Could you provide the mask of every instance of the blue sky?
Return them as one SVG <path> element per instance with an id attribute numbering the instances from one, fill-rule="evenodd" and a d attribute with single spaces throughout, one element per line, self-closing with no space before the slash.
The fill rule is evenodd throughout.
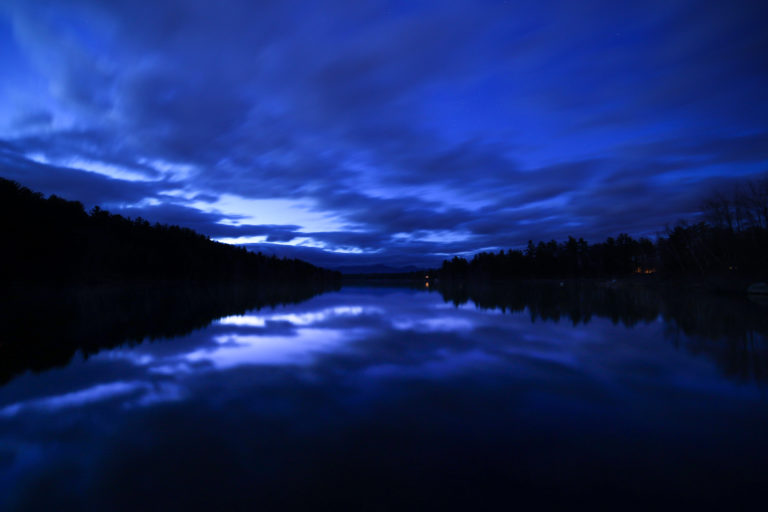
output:
<path id="1" fill-rule="evenodd" d="M 529 2 L 525 1 L 247 1 L 155 0 L 66 1 L 4 0 L 0 5 L 0 175 L 27 186 L 133 217 L 184 225 L 221 240 L 331 266 L 385 262 L 395 265 L 432 264 L 448 256 L 482 250 L 523 246 L 530 239 L 563 239 L 569 235 L 596 241 L 621 232 L 652 236 L 680 218 L 695 219 L 702 197 L 768 171 L 768 68 L 766 64 L 768 8 L 762 1 Z"/>

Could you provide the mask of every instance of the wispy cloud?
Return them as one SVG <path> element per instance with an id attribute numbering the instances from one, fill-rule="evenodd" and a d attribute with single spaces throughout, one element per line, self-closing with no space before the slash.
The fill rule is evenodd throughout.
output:
<path id="1" fill-rule="evenodd" d="M 520 246 L 530 239 L 576 236 L 599 238 L 619 232 L 649 233 L 696 211 L 701 195 L 731 179 L 766 172 L 768 104 L 762 100 L 768 84 L 768 69 L 761 64 L 768 41 L 765 2 L 581 2 L 575 3 L 475 1 L 385 3 L 379 2 L 211 2 L 166 0 L 154 2 L 73 0 L 66 2 L 11 0 L 0 7 L 0 56 L 5 74 L 0 94 L 0 174 L 32 187 L 155 221 L 179 223 L 220 239 L 315 246 L 312 259 L 324 259 L 319 250 L 368 253 L 365 259 L 416 261 L 486 247 Z"/>

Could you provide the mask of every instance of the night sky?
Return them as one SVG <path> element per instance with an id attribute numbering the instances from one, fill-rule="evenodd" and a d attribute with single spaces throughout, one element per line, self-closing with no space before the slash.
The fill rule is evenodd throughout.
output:
<path id="1" fill-rule="evenodd" d="M 569 235 L 595 241 L 624 232 L 652 236 L 679 219 L 695 220 L 703 196 L 749 178 L 766 175 L 768 161 L 768 2 L 758 1 L 430 1 L 325 1 L 79 0 L 64 1 L 0 0 L 0 174 L 25 186 L 132 217 L 188 226 L 215 239 L 332 266 L 383 262 L 395 266 L 433 264 L 451 255 L 524 246 L 528 240 L 563 240 Z"/>

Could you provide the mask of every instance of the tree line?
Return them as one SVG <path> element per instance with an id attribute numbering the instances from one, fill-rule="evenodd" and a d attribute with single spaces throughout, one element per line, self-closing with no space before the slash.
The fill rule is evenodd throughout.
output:
<path id="1" fill-rule="evenodd" d="M 249 311 L 302 302 L 318 294 L 340 288 L 340 282 L 315 281 L 254 286 L 249 283 L 214 283 L 202 287 L 186 281 L 169 286 L 143 286 L 53 287 L 42 295 L 36 287 L 16 289 L 12 296 L 0 294 L 0 325 L 4 326 L 0 346 L 0 386 L 27 370 L 40 371 L 68 364 L 78 351 L 85 358 L 105 349 L 186 335 L 192 331 L 206 327 L 215 319 L 230 315 L 241 315 Z"/>
<path id="2" fill-rule="evenodd" d="M 441 279 L 501 279 L 526 278 L 618 277 L 636 274 L 660 274 L 666 276 L 737 275 L 768 279 L 768 176 L 759 180 L 746 182 L 733 190 L 730 194 L 719 193 L 703 201 L 700 221 L 693 223 L 682 221 L 667 229 L 654 240 L 645 237 L 636 239 L 624 233 L 601 242 L 591 244 L 580 238 L 569 237 L 565 242 L 549 241 L 529 242 L 524 250 L 514 249 L 478 253 L 470 260 L 457 256 L 445 262 L 432 273 Z"/>
<path id="3" fill-rule="evenodd" d="M 12 181 L 0 178 L 0 232 L 3 238 L 3 248 L 0 252 L 0 281 L 7 283 L 85 283 L 155 281 L 192 281 L 225 282 L 246 281 L 269 282 L 331 281 L 340 278 L 339 274 L 297 259 L 279 258 L 251 252 L 244 248 L 216 242 L 190 229 L 173 225 L 153 224 L 142 218 L 130 219 L 95 207 L 88 213 L 80 202 L 66 200 L 53 195 L 47 198 Z"/>
<path id="4" fill-rule="evenodd" d="M 571 281 L 561 287 L 555 282 L 545 283 L 522 280 L 499 286 L 481 281 L 446 281 L 431 289 L 439 292 L 445 301 L 457 306 L 471 302 L 479 309 L 495 309 L 505 313 L 527 314 L 532 322 L 567 322 L 573 325 L 588 324 L 596 318 L 603 318 L 628 327 L 656 322 L 661 318 L 664 322 L 663 336 L 677 346 L 682 346 L 696 354 L 703 354 L 713 359 L 726 376 L 742 380 L 768 381 L 768 317 L 765 313 L 765 305 L 739 296 L 726 296 L 715 294 L 687 293 L 676 286 L 647 287 L 629 282 L 617 287 L 579 281 Z"/>

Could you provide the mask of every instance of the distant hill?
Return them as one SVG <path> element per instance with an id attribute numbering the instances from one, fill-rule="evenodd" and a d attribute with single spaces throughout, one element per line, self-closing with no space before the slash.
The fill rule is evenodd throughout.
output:
<path id="1" fill-rule="evenodd" d="M 403 274 L 417 272 L 422 272 L 423 268 L 411 265 L 403 267 L 396 267 L 380 264 L 373 264 L 369 265 L 350 265 L 335 267 L 335 269 L 345 275 L 352 274 Z"/>
<path id="2" fill-rule="evenodd" d="M 47 198 L 12 181 L 0 178 L 0 234 L 4 242 L 0 254 L 0 283 L 64 283 L 68 284 L 147 281 L 268 282 L 297 282 L 335 280 L 341 275 L 297 259 L 281 258 L 250 252 L 245 248 L 219 243 L 187 228 L 150 223 L 142 218 L 131 219 L 96 208 L 87 213 L 80 202 L 66 200 L 53 195 Z"/>

